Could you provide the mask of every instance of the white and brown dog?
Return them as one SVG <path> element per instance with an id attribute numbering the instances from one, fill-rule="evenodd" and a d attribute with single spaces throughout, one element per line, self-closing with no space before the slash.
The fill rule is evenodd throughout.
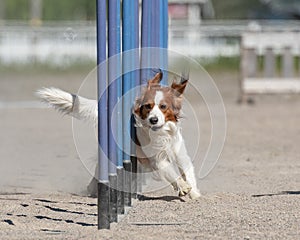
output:
<path id="1" fill-rule="evenodd" d="M 188 195 L 193 199 L 198 198 L 200 193 L 197 187 L 193 164 L 187 153 L 179 124 L 180 115 L 182 104 L 182 95 L 189 80 L 182 78 L 180 83 L 173 82 L 171 87 L 163 87 L 159 84 L 162 78 L 162 72 L 158 72 L 153 78 L 149 80 L 147 86 L 140 97 L 136 99 L 133 110 L 136 123 L 135 124 L 138 143 L 137 150 L 138 161 L 153 171 L 163 179 L 172 185 L 175 191 L 179 191 L 180 196 Z M 36 92 L 42 100 L 63 113 L 68 114 L 78 119 L 91 120 L 96 123 L 97 119 L 97 101 L 88 99 L 68 93 L 56 88 L 44 88 Z"/>

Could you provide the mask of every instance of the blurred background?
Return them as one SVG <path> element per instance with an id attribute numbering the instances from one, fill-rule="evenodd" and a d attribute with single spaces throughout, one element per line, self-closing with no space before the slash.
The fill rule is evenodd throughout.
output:
<path id="1" fill-rule="evenodd" d="M 79 0 L 0 0 L 0 65 L 41 63 L 49 65 L 56 65 L 63 67 L 76 63 L 95 64 L 95 1 Z M 212 59 L 220 61 L 222 57 L 235 59 L 235 64 L 240 54 L 240 40 L 242 32 L 246 31 L 252 28 L 264 31 L 299 31 L 300 7 L 300 2 L 296 0 L 231 0 L 227 1 L 217 0 L 169 0 L 169 48 L 196 58 L 204 63 Z"/>

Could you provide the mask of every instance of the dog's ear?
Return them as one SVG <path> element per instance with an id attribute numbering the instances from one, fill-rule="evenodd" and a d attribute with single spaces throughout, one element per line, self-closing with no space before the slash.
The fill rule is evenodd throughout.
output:
<path id="1" fill-rule="evenodd" d="M 136 98 L 133 109 L 133 113 L 136 115 L 139 115 L 140 111 L 140 108 L 142 103 L 142 99 L 140 98 Z"/>
<path id="2" fill-rule="evenodd" d="M 182 73 L 181 79 L 179 85 L 174 79 L 172 85 L 171 84 L 171 88 L 176 91 L 174 91 L 176 96 L 178 97 L 182 95 L 187 85 L 189 78 L 189 72 L 184 72 L 186 73 Z"/>
<path id="3" fill-rule="evenodd" d="M 171 86 L 172 89 L 175 90 L 175 92 L 174 90 L 176 96 L 178 97 L 182 95 L 187 85 L 188 81 L 189 80 L 184 80 L 182 83 L 181 81 L 178 85 L 174 80 Z"/>
<path id="4" fill-rule="evenodd" d="M 148 80 L 148 84 L 147 85 L 148 89 L 152 87 L 150 86 L 159 85 L 160 81 L 162 80 L 163 74 L 161 70 L 159 72 L 155 74 L 155 75 L 152 79 Z"/>

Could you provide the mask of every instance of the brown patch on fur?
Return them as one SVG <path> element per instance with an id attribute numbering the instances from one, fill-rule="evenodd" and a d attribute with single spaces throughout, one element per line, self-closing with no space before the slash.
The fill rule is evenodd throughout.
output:
<path id="1" fill-rule="evenodd" d="M 172 86 L 171 84 L 171 88 L 175 90 L 174 93 L 177 97 L 181 96 L 183 93 L 187 85 L 188 81 L 189 80 L 184 80 L 184 81 L 178 84 L 173 81 Z"/>
<path id="2" fill-rule="evenodd" d="M 155 104 L 154 101 L 155 94 L 156 92 L 155 90 L 151 88 L 149 90 L 147 87 L 147 89 L 138 101 L 139 103 L 139 105 L 136 110 L 135 108 L 135 113 L 141 117 L 143 119 L 145 119 L 148 115 L 149 113 L 153 108 Z"/>
<path id="3" fill-rule="evenodd" d="M 160 81 L 162 80 L 163 74 L 161 71 L 155 75 L 152 79 L 148 80 L 147 87 L 149 89 L 153 86 L 159 86 Z"/>

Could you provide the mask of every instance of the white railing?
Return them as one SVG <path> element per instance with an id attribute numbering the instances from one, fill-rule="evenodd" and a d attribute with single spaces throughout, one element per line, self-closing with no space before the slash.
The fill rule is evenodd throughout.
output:
<path id="1" fill-rule="evenodd" d="M 48 22 L 39 27 L 34 27 L 22 22 L 0 22 L 0 60 L 2 64 L 15 62 L 24 63 L 31 61 L 46 62 L 57 64 L 67 64 L 73 61 L 82 60 L 95 60 L 96 56 L 96 31 L 94 22 L 76 22 Z M 243 32 L 252 28 L 255 30 L 272 31 L 280 30 L 293 31 L 300 31 L 299 22 L 272 22 L 268 21 L 260 22 L 238 21 L 202 21 L 200 25 L 187 25 L 181 22 L 171 22 L 169 29 L 169 48 L 187 55 L 197 57 L 236 56 L 240 54 L 240 37 Z"/>

